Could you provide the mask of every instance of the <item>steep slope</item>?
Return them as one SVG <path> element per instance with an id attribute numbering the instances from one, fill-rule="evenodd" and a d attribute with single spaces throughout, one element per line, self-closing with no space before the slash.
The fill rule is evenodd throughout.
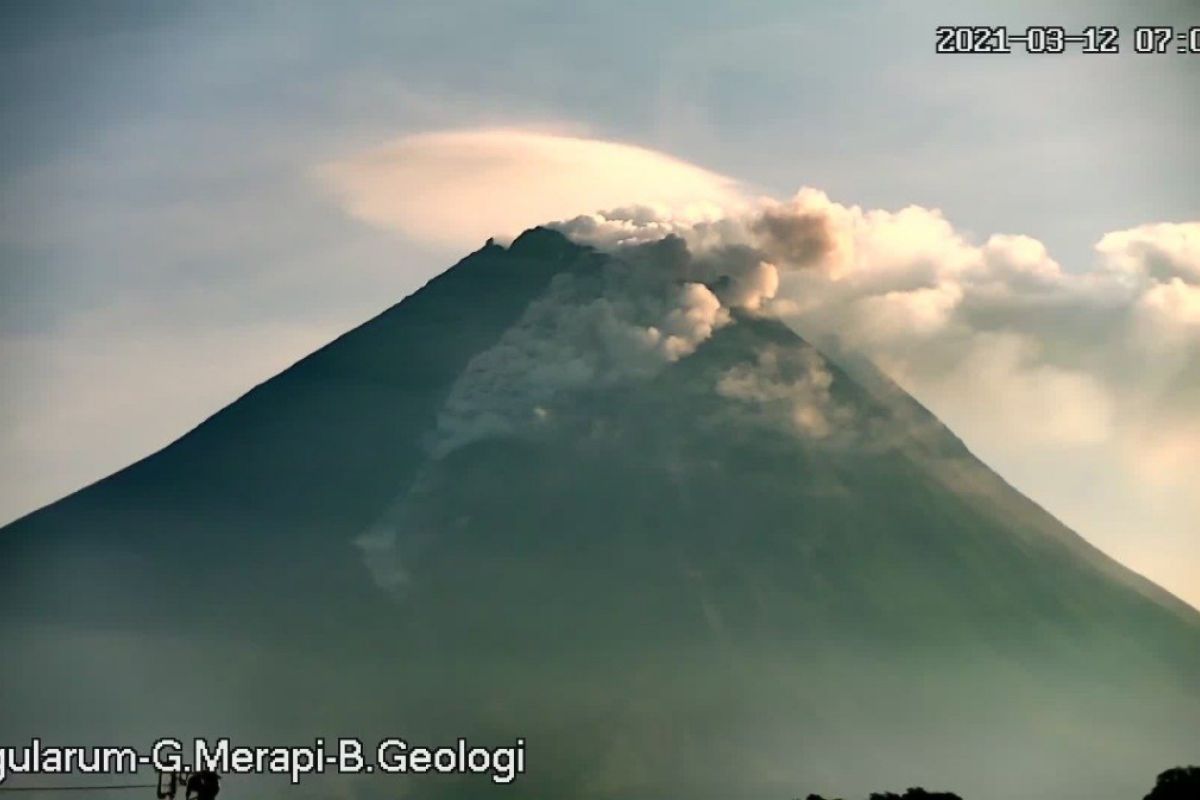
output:
<path id="1" fill-rule="evenodd" d="M 164 558 L 179 566 L 142 585 L 119 614 L 143 613 L 177 593 L 205 592 L 212 577 L 200 566 L 217 557 L 223 574 L 243 570 L 254 583 L 288 578 L 265 573 L 261 564 L 279 544 L 343 554 L 345 539 L 330 540 L 328 533 L 361 530 L 425 459 L 422 441 L 455 378 L 474 354 L 491 344 L 567 261 L 589 256 L 554 233 L 538 230 L 523 236 L 509 250 L 490 244 L 432 281 L 419 292 L 248 393 L 167 448 L 6 528 L 2 538 L 15 570 L 4 580 L 65 587 L 88 582 L 96 560 L 130 559 L 149 566 Z M 47 601 L 74 615 L 87 612 L 58 591 L 47 592 Z M 186 608 L 173 606 L 163 620 L 174 625 Z M 45 558 L 46 548 L 55 548 L 62 558 Z M 109 609 L 89 609 L 101 616 Z"/>
<path id="2" fill-rule="evenodd" d="M 0 532 L 0 620 L 14 649 L 0 667 L 0 738 L 139 743 L 157 733 L 223 735 L 269 743 L 338 735 L 444 740 L 458 736 L 529 741 L 529 773 L 507 791 L 515 796 L 755 798 L 922 783 L 955 786 L 967 797 L 1127 798 L 1160 768 L 1200 755 L 1200 615 L 1100 554 L 994 475 L 928 412 L 864 364 L 843 372 L 785 326 L 735 302 L 738 276 L 707 274 L 675 239 L 608 256 L 537 228 L 506 249 L 488 245 L 394 308 L 262 385 L 163 451 Z M 499 789 L 477 780 L 388 777 L 349 782 L 356 793 L 467 797 Z M 347 791 L 315 780 L 287 793 Z"/>

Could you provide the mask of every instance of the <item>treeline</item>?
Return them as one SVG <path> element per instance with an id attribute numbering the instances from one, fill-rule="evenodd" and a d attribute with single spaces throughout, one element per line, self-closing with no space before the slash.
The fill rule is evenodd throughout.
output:
<path id="1" fill-rule="evenodd" d="M 872 793 L 867 800 L 964 800 L 958 795 L 951 792 L 931 792 L 919 787 L 907 789 L 903 795 L 891 792 Z M 828 800 L 818 794 L 809 794 L 804 800 Z M 841 800 L 841 798 L 831 798 L 830 800 Z"/>
<path id="2" fill-rule="evenodd" d="M 1196 766 L 1171 768 L 1159 774 L 1152 790 L 1142 800 L 1200 800 L 1200 767 Z M 964 800 L 954 792 L 930 791 L 917 787 L 908 789 L 902 794 L 887 792 L 872 793 L 867 800 Z M 817 794 L 809 794 L 804 800 L 841 800 L 841 798 L 825 798 Z"/>

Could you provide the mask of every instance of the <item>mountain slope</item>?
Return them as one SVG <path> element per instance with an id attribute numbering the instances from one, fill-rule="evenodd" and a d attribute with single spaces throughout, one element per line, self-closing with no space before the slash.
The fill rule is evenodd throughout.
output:
<path id="1" fill-rule="evenodd" d="M 708 274 L 676 239 L 608 255 L 536 228 L 505 249 L 489 244 L 403 302 L 254 390 L 160 453 L 0 531 L 0 619 L 18 654 L 0 665 L 0 738 L 137 742 L 156 733 L 227 735 L 268 743 L 324 736 L 528 739 L 530 770 L 509 792 L 520 796 L 760 798 L 829 788 L 848 795 L 887 785 L 943 783 L 971 797 L 1123 798 L 1164 766 L 1193 757 L 1200 723 L 1200 615 L 1103 556 L 991 473 L 936 419 L 867 365 L 836 366 L 783 325 L 735 302 L 738 276 Z M 411 790 L 425 796 L 475 796 L 487 783 L 415 777 Z M 356 792 L 393 796 L 404 784 L 393 777 L 352 782 Z M 290 793 L 343 791 L 315 780 Z"/>

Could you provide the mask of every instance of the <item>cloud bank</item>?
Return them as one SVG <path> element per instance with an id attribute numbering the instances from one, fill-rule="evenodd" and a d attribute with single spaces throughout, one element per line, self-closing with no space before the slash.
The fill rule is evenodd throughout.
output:
<path id="1" fill-rule="evenodd" d="M 683 358 L 736 308 L 779 316 L 820 347 L 866 356 L 954 429 L 979 456 L 1026 493 L 1112 554 L 1199 606 L 1195 576 L 1200 573 L 1200 252 L 1200 222 L 1157 222 L 1101 235 L 1089 264 L 1060 265 L 1038 239 L 1001 233 L 979 241 L 955 228 L 939 210 L 914 206 L 890 211 L 840 204 L 816 189 L 803 189 L 786 201 L 750 197 L 737 182 L 651 151 L 599 141 L 503 129 L 417 135 L 325 169 L 353 215 L 423 240 L 478 243 L 487 235 L 557 219 L 556 226 L 578 241 L 625 252 L 672 235 L 686 243 L 694 273 L 679 296 L 658 290 L 652 307 L 634 308 L 625 289 L 592 307 L 562 306 L 562 296 L 537 309 L 457 387 L 443 418 L 447 441 L 478 435 L 490 425 L 512 425 L 503 411 L 490 420 L 463 410 L 480 408 L 478 393 L 518 361 L 547 380 L 534 382 L 547 391 Z M 796 432 L 811 436 L 827 435 L 837 419 L 813 412 L 822 390 L 819 369 L 791 387 L 767 354 L 756 372 L 729 376 L 718 390 L 734 400 L 768 400 L 790 410 Z M 607 330 L 601 355 L 582 356 L 580 326 Z M 536 344 L 526 333 L 548 327 L 559 333 Z M 519 397 L 512 408 L 539 407 L 539 397 Z M 555 322 L 553 307 L 573 310 Z M 492 395 L 518 397 L 512 386 Z"/>
<path id="2" fill-rule="evenodd" d="M 574 239 L 617 250 L 671 232 L 704 259 L 758 263 L 763 309 L 779 316 L 820 347 L 864 355 L 947 422 L 985 461 L 1112 553 L 1197 603 L 1194 578 L 1200 570 L 1200 315 L 1200 222 L 1159 223 L 1108 233 L 1096 244 L 1093 264 L 1065 270 L 1038 240 L 1019 235 L 994 235 L 978 244 L 954 228 L 940 211 L 913 206 L 892 212 L 838 204 L 816 189 L 804 189 L 788 201 L 760 201 L 752 211 L 697 223 L 656 216 L 644 209 L 588 214 L 557 224 Z"/>
<path id="3" fill-rule="evenodd" d="M 914 207 L 892 212 L 839 205 L 817 190 L 804 189 L 788 202 L 765 201 L 756 211 L 714 222 L 682 223 L 619 211 L 583 216 L 558 224 L 570 236 L 598 245 L 618 248 L 668 229 L 697 252 L 744 273 L 732 260 L 756 264 L 755 284 L 765 288 L 755 303 L 786 319 L 807 336 L 866 354 L 906 387 L 938 402 L 953 419 L 982 409 L 992 420 L 988 441 L 1050 447 L 1096 443 L 1127 434 L 1138 442 L 1191 436 L 1200 388 L 1200 223 L 1154 224 L 1106 234 L 1096 246 L 1097 262 L 1085 270 L 1065 271 L 1037 240 L 1017 235 L 994 235 L 981 245 L 969 242 L 938 211 Z M 1188 480 L 1200 461 L 1190 460 L 1162 473 L 1163 480 Z M 1200 454 L 1198 446 L 1169 450 Z"/>

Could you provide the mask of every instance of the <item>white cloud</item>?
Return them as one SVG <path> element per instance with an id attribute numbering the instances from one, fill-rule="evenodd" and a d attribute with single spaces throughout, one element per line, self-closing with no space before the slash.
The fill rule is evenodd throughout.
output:
<path id="1" fill-rule="evenodd" d="M 613 249 L 678 235 L 695 255 L 689 280 L 711 286 L 716 299 L 676 297 L 649 314 L 622 305 L 580 309 L 576 319 L 563 320 L 563 332 L 585 323 L 607 332 L 604 359 L 589 359 L 564 335 L 559 342 L 511 340 L 476 364 L 482 373 L 462 382 L 443 419 L 448 429 L 495 430 L 548 408 L 548 388 L 612 377 L 615 363 L 642 370 L 685 355 L 719 323 L 718 310 L 737 307 L 781 316 L 818 344 L 833 342 L 866 355 L 941 417 L 1006 478 L 1112 553 L 1200 605 L 1200 594 L 1179 578 L 1181 562 L 1200 574 L 1200 541 L 1195 537 L 1200 477 L 1200 223 L 1154 223 L 1106 234 L 1097 242 L 1095 263 L 1061 265 L 1035 237 L 997 233 L 981 243 L 962 233 L 937 209 L 912 206 L 892 211 L 835 203 L 819 190 L 804 188 L 789 200 L 752 199 L 735 181 L 653 151 L 592 139 L 506 128 L 423 133 L 325 166 L 320 172 L 353 216 L 422 241 L 471 248 L 491 234 L 509 235 L 549 220 L 578 240 Z M 524 360 L 546 393 L 507 393 L 521 409 L 480 412 L 485 373 L 496 381 L 504 358 Z M 783 384 L 748 375 L 729 376 L 726 393 Z M 1147 521 L 1153 520 L 1155 545 L 1147 545 Z M 810 413 L 810 419 L 809 433 L 825 429 Z"/>
<path id="2" fill-rule="evenodd" d="M 1200 336 L 1200 285 L 1187 283 L 1179 277 L 1172 277 L 1166 282 L 1156 282 L 1144 292 L 1137 302 L 1137 310 L 1148 321 L 1156 327 L 1155 333 L 1159 335 L 1190 337 Z"/>
<path id="3" fill-rule="evenodd" d="M 914 388 L 934 407 L 953 430 L 969 432 L 970 440 L 979 448 L 993 451 L 1017 446 L 1027 452 L 1042 448 L 1069 447 L 1103 442 L 1113 436 L 1113 401 L 1106 386 L 1094 375 L 1045 362 L 1036 339 L 1013 333 L 978 333 L 970 337 L 968 347 L 950 363 L 921 367 L 921 376 L 914 381 Z"/>
<path id="4" fill-rule="evenodd" d="M 616 142 L 504 128 L 442 131 L 406 136 L 380 148 L 326 164 L 320 171 L 353 215 L 369 223 L 394 230 L 421 241 L 464 248 L 476 246 L 489 236 L 507 237 L 544 222 L 616 206 L 643 204 L 675 217 L 697 220 L 713 217 L 744 204 L 743 192 L 735 181 L 655 151 Z"/>
<path id="5" fill-rule="evenodd" d="M 1178 559 L 1191 563 L 1190 575 L 1200 574 L 1200 542 L 1196 538 L 1200 468 L 1200 223 L 1153 224 L 1110 233 L 1099 239 L 1095 264 L 1064 269 L 1038 240 L 1023 235 L 995 235 L 976 245 L 938 211 L 912 206 L 893 212 L 837 204 L 817 190 L 805 189 L 788 201 L 758 200 L 754 208 L 702 223 L 625 209 L 587 215 L 560 224 L 572 237 L 616 249 L 671 233 L 685 240 L 710 277 L 727 274 L 737 282 L 767 275 L 759 307 L 780 316 L 817 343 L 833 343 L 868 356 L 958 432 L 979 455 L 1024 491 L 1089 534 L 1100 531 L 1097 543 L 1136 569 L 1144 569 L 1199 606 L 1195 583 L 1178 581 Z M 767 385 L 802 397 L 807 393 L 746 374 L 730 375 L 721 391 L 734 398 L 762 397 Z M 1174 550 L 1176 567 L 1164 572 L 1162 550 L 1147 549 L 1144 527 L 1155 519 L 1157 546 Z M 1091 509 L 1107 503 L 1105 525 L 1096 525 Z M 1052 474 L 1044 469 L 1047 460 L 1069 466 Z M 1081 476 L 1091 475 L 1107 489 L 1100 493 Z"/>
<path id="6" fill-rule="evenodd" d="M 1130 229 L 1106 234 L 1095 247 L 1111 267 L 1140 276 L 1150 276 L 1160 280 L 1179 277 L 1193 284 L 1200 283 L 1200 223 L 1180 224 L 1161 223 L 1144 225 Z"/>

